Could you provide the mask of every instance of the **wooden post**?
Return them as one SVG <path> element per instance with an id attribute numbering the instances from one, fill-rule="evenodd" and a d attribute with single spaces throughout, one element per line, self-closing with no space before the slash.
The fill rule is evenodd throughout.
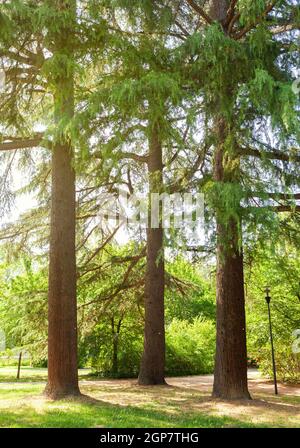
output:
<path id="1" fill-rule="evenodd" d="M 19 355 L 18 365 L 17 378 L 18 379 L 20 379 L 21 361 L 22 361 L 22 350 Z"/>

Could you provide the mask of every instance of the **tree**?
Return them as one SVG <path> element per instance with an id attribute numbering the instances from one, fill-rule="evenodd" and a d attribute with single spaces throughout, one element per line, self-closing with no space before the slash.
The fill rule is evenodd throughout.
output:
<path id="1" fill-rule="evenodd" d="M 245 304 L 243 262 L 242 238 L 239 234 L 242 227 L 241 215 L 232 213 L 226 220 L 220 211 L 220 207 L 217 207 L 216 215 L 217 223 L 217 347 L 213 395 L 222 398 L 250 398 L 247 386 L 247 364 Z M 216 142 L 214 176 L 217 190 L 219 184 L 221 188 L 230 188 L 237 191 L 241 175 L 238 149 L 235 142 L 232 147 L 228 141 L 235 141 L 236 137 L 232 131 L 236 126 L 236 121 L 232 123 L 227 113 L 216 116 Z M 234 2 L 213 2 L 212 9 L 214 18 L 220 22 L 225 34 L 232 29 L 226 26 L 234 16 Z M 248 18 L 249 24 L 235 35 L 237 39 L 242 39 L 255 25 Z M 272 4 L 266 5 L 262 11 L 266 16 L 274 8 L 276 1 Z M 228 96 L 234 94 L 230 85 L 227 91 L 222 92 L 225 101 Z M 241 205 L 237 195 L 236 204 L 231 204 L 237 212 Z M 261 16 L 257 21 L 263 21 L 265 16 Z M 259 5 L 254 5 L 258 8 L 256 14 L 259 14 Z M 270 63 L 276 64 L 273 58 Z M 229 10 L 231 5 L 233 8 L 233 12 Z M 264 45 L 269 45 L 266 40 Z M 273 111 L 269 110 L 272 116 Z"/>
<path id="2" fill-rule="evenodd" d="M 185 7 L 178 4 L 177 17 L 173 30 L 179 33 L 185 42 L 182 46 L 186 64 L 183 69 L 194 82 L 196 100 L 201 104 L 204 117 L 200 123 L 199 131 L 209 148 L 206 160 L 213 168 L 204 188 L 216 225 L 213 229 L 217 248 L 217 349 L 215 371 L 214 396 L 227 399 L 250 397 L 247 387 L 247 369 L 243 259 L 243 237 L 247 237 L 250 222 L 254 225 L 260 226 L 264 218 L 266 226 L 270 221 L 265 219 L 269 211 L 292 210 L 291 203 L 296 180 L 294 169 L 296 161 L 294 147 L 297 136 L 297 111 L 290 85 L 292 69 L 294 65 L 293 34 L 285 34 L 286 42 L 276 36 L 287 32 L 300 27 L 297 10 L 293 2 L 275 2 L 221 1 L 201 2 L 186 0 Z M 262 179 L 279 169 L 283 183 L 273 181 L 275 191 L 269 191 L 270 185 Z M 264 142 L 262 123 L 265 131 L 276 134 L 276 141 L 281 147 L 280 151 Z M 255 211 L 251 203 L 256 201 L 255 183 L 258 190 L 266 192 L 264 196 L 261 192 L 259 206 Z M 276 197 L 276 188 L 282 200 L 288 203 L 277 208 L 271 199 Z M 285 179 L 289 179 L 288 184 L 292 194 L 286 196 L 282 190 L 286 189 Z M 279 168 L 277 160 L 290 162 L 283 168 Z M 196 25 L 191 11 L 199 17 Z"/>
<path id="3" fill-rule="evenodd" d="M 76 0 L 50 2 L 46 0 L 33 4 L 27 1 L 23 4 L 13 1 L 6 5 L 9 19 L 16 25 L 20 25 L 18 32 L 18 43 L 23 50 L 11 51 L 5 41 L 2 55 L 13 63 L 16 67 L 8 68 L 8 80 L 15 86 L 9 95 L 10 108 L 16 103 L 22 101 L 22 92 L 19 87 L 26 76 L 31 80 L 33 96 L 38 90 L 38 84 L 47 85 L 53 96 L 56 129 L 52 144 L 52 188 L 51 227 L 48 312 L 49 327 L 48 332 L 48 382 L 45 393 L 52 398 L 79 393 L 77 371 L 77 340 L 75 238 L 75 177 L 72 153 L 73 149 L 61 124 L 69 122 L 74 113 L 73 56 L 72 50 L 76 10 Z M 42 136 L 37 137 L 26 139 L 24 145 L 20 145 L 18 139 L 3 150 L 42 146 Z M 52 55 L 47 61 L 44 55 L 45 47 Z M 17 129 L 17 119 L 13 116 L 13 124 Z M 28 55 L 22 58 L 22 51 Z M 24 65 L 19 70 L 18 63 Z M 12 116 L 10 110 L 7 117 Z M 43 89 L 41 95 L 46 95 Z M 45 28 L 48 32 L 45 37 Z"/>
<path id="4" fill-rule="evenodd" d="M 59 0 L 52 2 L 47 0 L 36 2 L 7 2 L 4 6 L 10 32 L 4 36 L 1 55 L 3 59 L 8 83 L 12 88 L 4 97 L 6 128 L 12 127 L 15 133 L 26 130 L 30 132 L 30 125 L 38 112 L 31 117 L 26 114 L 24 102 L 39 101 L 41 115 L 47 118 L 47 132 L 27 138 L 20 138 L 18 134 L 8 138 L 9 141 L 1 145 L 1 151 L 11 151 L 22 148 L 47 147 L 52 148 L 52 189 L 49 282 L 49 321 L 48 348 L 49 354 L 47 395 L 56 398 L 66 395 L 78 395 L 77 352 L 76 270 L 75 249 L 75 172 L 74 141 L 71 141 L 70 129 L 75 110 L 74 91 L 75 65 L 80 57 L 86 57 L 88 52 L 103 43 L 103 25 L 90 25 L 88 12 L 83 4 L 77 9 L 75 0 Z M 50 107 L 55 123 L 49 126 L 49 116 L 45 112 L 49 107 L 49 92 L 53 102 Z M 77 17 L 79 10 L 84 19 L 81 23 L 81 33 L 75 33 L 79 28 Z M 99 34 L 95 33 L 95 26 Z"/>
<path id="5" fill-rule="evenodd" d="M 151 200 L 151 193 L 164 193 L 164 166 L 172 156 L 172 143 L 176 134 L 178 147 L 183 145 L 182 129 L 176 129 L 174 115 L 179 114 L 177 109 L 174 114 L 173 108 L 178 103 L 181 92 L 180 82 L 176 74 L 176 66 L 170 56 L 165 41 L 160 38 L 168 10 L 164 5 L 142 5 L 136 2 L 129 5 L 129 17 L 120 24 L 115 20 L 114 29 L 119 37 L 119 48 L 115 49 L 113 65 L 117 69 L 107 76 L 95 95 L 95 99 L 91 98 L 87 113 L 92 130 L 98 122 L 98 134 L 103 133 L 98 140 L 104 140 L 106 145 L 102 149 L 107 148 L 113 169 L 121 163 L 131 164 L 126 174 L 136 171 L 135 165 L 147 167 L 147 177 L 149 204 Z M 146 230 L 147 264 L 145 283 L 145 324 L 144 347 L 139 378 L 139 384 L 164 384 L 165 354 L 164 301 L 165 272 L 164 267 L 164 234 L 160 214 L 157 228 L 152 228 L 150 219 Z M 107 140 L 108 125 L 104 118 L 101 124 L 101 114 L 111 111 L 112 121 L 108 124 L 114 123 L 114 135 Z M 130 192 L 142 190 L 145 195 L 145 187 L 138 177 L 134 186 L 127 182 Z M 114 189 L 118 183 L 124 183 L 122 172 L 119 168 L 119 179 L 114 179 Z M 143 149 L 143 154 L 131 149 L 133 141 Z M 93 105 L 96 99 L 102 106 L 102 110 L 94 112 Z M 168 157 L 163 163 L 163 149 Z M 139 168 L 139 174 L 144 178 L 143 169 Z M 128 107 L 128 98 L 131 98 L 130 107 Z"/>
<path id="6" fill-rule="evenodd" d="M 48 307 L 48 382 L 46 388 L 46 394 L 52 398 L 79 394 L 78 380 L 77 337 L 76 265 L 75 244 L 75 173 L 73 163 L 73 148 L 68 138 L 61 133 L 53 144 L 52 169 L 51 226 L 50 245 L 49 284 Z M 51 73 L 53 88 L 55 119 L 56 125 L 60 126 L 64 119 L 66 124 L 74 116 L 74 92 L 73 51 L 74 41 L 72 37 L 75 31 L 76 1 L 72 0 L 59 0 L 54 6 L 57 13 L 57 20 L 62 19 L 57 29 L 53 30 L 53 55 L 52 62 L 55 72 Z"/>

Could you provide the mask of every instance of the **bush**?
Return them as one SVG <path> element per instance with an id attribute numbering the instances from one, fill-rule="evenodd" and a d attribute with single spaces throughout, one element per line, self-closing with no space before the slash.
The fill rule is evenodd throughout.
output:
<path id="1" fill-rule="evenodd" d="M 166 334 L 166 342 L 167 346 L 166 355 L 166 374 L 171 376 L 176 375 L 191 375 L 212 373 L 214 366 L 215 342 L 215 326 L 212 322 L 201 317 L 197 317 L 191 322 L 174 319 L 167 329 Z"/>
<path id="2" fill-rule="evenodd" d="M 293 353 L 292 348 L 292 339 L 288 338 L 288 340 L 283 340 L 277 337 L 275 340 L 275 349 L 276 371 L 278 380 L 285 382 L 296 383 L 300 383 L 300 354 Z M 251 352 L 255 354 L 258 366 L 263 375 L 273 378 L 273 371 L 270 341 L 268 340 L 264 345 L 253 347 L 251 348 Z"/>
<path id="3" fill-rule="evenodd" d="M 117 372 L 113 372 L 112 361 L 112 351 L 110 346 L 103 348 L 99 354 L 99 356 L 92 359 L 91 365 L 93 374 L 99 377 L 114 378 L 130 378 L 137 377 L 139 372 L 140 362 L 142 351 L 142 337 L 135 340 L 126 338 L 126 335 L 122 335 L 119 340 L 118 361 L 118 368 Z"/>
<path id="4" fill-rule="evenodd" d="M 300 382 L 300 354 L 294 354 L 292 349 L 293 341 L 293 332 L 300 328 L 299 276 L 300 276 L 299 250 L 281 240 L 273 247 L 258 248 L 254 261 L 248 263 L 251 269 L 246 270 L 247 298 L 247 321 L 248 355 L 255 360 L 262 373 L 271 377 L 273 376 L 268 313 L 267 305 L 264 299 L 264 285 L 269 285 L 271 289 L 271 312 L 278 380 L 292 382 Z"/>
<path id="5" fill-rule="evenodd" d="M 211 321 L 206 320 L 202 317 L 198 317 L 191 322 L 174 319 L 167 328 L 166 333 L 166 375 L 172 376 L 189 375 L 212 373 L 214 365 L 215 341 L 215 326 Z M 120 378 L 131 377 L 137 377 L 139 371 L 141 358 L 143 347 L 143 338 L 142 331 L 138 333 L 122 332 L 119 337 L 118 358 L 118 371 L 113 373 L 112 366 L 112 339 L 109 333 L 104 338 L 104 329 L 102 326 L 101 338 L 96 337 L 94 343 L 94 350 L 90 352 L 90 362 L 94 375 L 102 377 L 116 377 Z M 91 345 L 91 340 L 84 343 Z"/>
<path id="6" fill-rule="evenodd" d="M 292 345 L 294 341 L 292 335 L 294 330 L 299 326 L 298 322 L 292 323 L 289 319 L 283 318 L 280 312 L 282 308 L 273 306 L 272 309 L 273 333 L 274 342 L 277 377 L 279 381 L 298 383 L 300 382 L 300 354 L 293 353 Z M 262 374 L 273 378 L 273 372 L 271 348 L 268 317 L 266 309 L 256 302 L 254 307 L 248 311 L 247 325 L 248 343 L 248 355 L 254 359 Z"/>
<path id="7" fill-rule="evenodd" d="M 140 361 L 143 345 L 143 339 L 142 328 L 136 327 L 136 323 L 131 318 L 124 321 L 124 329 L 122 326 L 118 339 L 118 369 L 114 372 L 113 363 L 113 341 L 114 337 L 111 332 L 108 322 L 104 322 L 96 327 L 91 335 L 85 338 L 80 345 L 80 359 L 82 364 L 89 365 L 92 369 L 94 375 L 101 377 L 123 378 L 136 377 L 139 371 Z"/>
<path id="8" fill-rule="evenodd" d="M 277 347 L 276 354 L 276 366 L 277 376 L 281 381 L 295 383 L 300 383 L 300 356 L 296 354 L 291 353 L 291 351 L 285 347 Z M 271 377 L 273 376 L 273 372 L 270 366 L 270 351 L 266 356 L 262 356 L 260 360 L 260 370 L 265 374 Z"/>

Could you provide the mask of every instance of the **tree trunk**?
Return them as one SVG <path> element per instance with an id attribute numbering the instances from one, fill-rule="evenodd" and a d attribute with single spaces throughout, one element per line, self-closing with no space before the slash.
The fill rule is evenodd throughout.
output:
<path id="1" fill-rule="evenodd" d="M 116 329 L 115 326 L 115 320 L 113 317 L 111 322 L 112 328 L 113 344 L 112 363 L 112 373 L 115 377 L 118 373 L 118 359 L 119 341 L 119 337 L 122 323 L 122 319 L 119 319 Z"/>
<path id="2" fill-rule="evenodd" d="M 245 302 L 244 283 L 243 258 L 239 242 L 238 223 L 235 218 L 230 218 L 229 222 L 225 222 L 219 210 L 216 210 L 217 222 L 217 332 L 213 395 L 215 397 L 225 399 L 250 399 L 247 383 L 247 360 L 246 337 Z M 233 181 L 238 174 L 237 164 L 232 164 L 235 166 L 234 173 L 224 169 L 224 151 L 223 146 L 226 134 L 224 121 L 220 119 L 217 124 L 217 131 L 219 142 L 215 158 L 214 177 L 216 182 Z"/>
<path id="3" fill-rule="evenodd" d="M 113 347 L 112 366 L 112 372 L 115 377 L 118 373 L 118 343 L 119 335 L 118 333 L 114 333 L 113 336 Z"/>
<path id="4" fill-rule="evenodd" d="M 219 239 L 217 246 L 217 330 L 216 353 L 214 376 L 213 396 L 218 398 L 227 399 L 250 399 L 247 382 L 247 360 L 246 337 L 245 302 L 244 287 L 243 256 L 237 246 L 236 239 L 237 228 L 236 223 L 232 222 L 230 227 L 235 241 L 232 248 L 224 247 L 221 241 L 224 237 L 225 227 L 219 223 L 217 232 Z"/>
<path id="5" fill-rule="evenodd" d="M 76 284 L 75 226 L 75 174 L 73 166 L 73 148 L 65 136 L 60 134 L 53 145 L 52 164 L 51 224 L 48 307 L 48 381 L 45 392 L 50 397 L 55 399 L 70 395 L 79 395 L 78 378 L 77 351 L 77 317 Z M 67 64 L 61 66 L 60 71 L 56 78 L 54 93 L 55 111 L 55 120 L 58 125 L 62 119 L 71 119 L 74 113 L 74 95 L 73 74 Z M 59 54 L 63 54 L 70 60 L 72 53 L 69 41 L 72 29 L 65 28 L 58 31 L 55 36 L 56 49 Z M 62 1 L 57 7 L 66 7 L 75 8 L 75 0 Z"/>
<path id="6" fill-rule="evenodd" d="M 229 7 L 230 1 L 228 0 L 210 0 L 209 9 L 209 14 L 212 19 L 221 23 L 225 20 L 227 15 L 227 11 Z"/>
<path id="7" fill-rule="evenodd" d="M 164 315 L 164 261 L 163 238 L 163 230 L 161 220 L 161 209 L 160 211 L 159 228 L 152 228 L 150 221 L 147 231 L 147 263 L 145 293 L 145 317 L 144 340 L 144 349 L 141 362 L 141 366 L 138 381 L 140 385 L 154 385 L 165 384 L 165 338 Z M 149 158 L 148 162 L 149 182 L 149 198 L 152 193 L 161 193 L 163 182 L 163 175 L 162 146 L 159 137 L 159 131 L 156 125 L 152 132 L 149 144 Z"/>
<path id="8" fill-rule="evenodd" d="M 76 273 L 75 250 L 75 177 L 72 165 L 72 158 L 69 145 L 55 145 L 52 160 L 52 199 L 49 278 L 48 313 L 48 382 L 45 393 L 52 398 L 58 398 L 62 396 L 78 394 L 77 351 L 77 319 L 76 296 Z"/>
<path id="9" fill-rule="evenodd" d="M 217 328 L 216 353 L 213 392 L 214 397 L 226 399 L 250 399 L 247 383 L 247 360 L 246 337 L 245 302 L 244 285 L 243 260 L 242 252 L 239 243 L 238 222 L 236 218 L 227 218 L 227 223 L 222 215 L 223 203 L 220 210 L 216 203 L 217 237 Z M 235 183 L 239 177 L 239 165 L 237 160 L 225 162 L 224 153 L 224 144 L 229 130 L 223 117 L 221 117 L 216 109 L 215 128 L 218 143 L 215 154 L 214 179 L 216 183 Z M 211 0 L 210 5 L 210 14 L 213 19 L 223 24 L 230 4 L 230 0 Z"/>

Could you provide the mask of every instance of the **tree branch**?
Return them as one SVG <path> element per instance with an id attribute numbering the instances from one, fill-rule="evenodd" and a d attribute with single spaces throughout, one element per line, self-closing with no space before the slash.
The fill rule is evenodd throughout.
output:
<path id="1" fill-rule="evenodd" d="M 245 27 L 238 33 L 234 36 L 234 39 L 238 40 L 241 38 L 258 25 L 262 19 L 263 18 L 270 12 L 272 11 L 272 10 L 275 6 L 277 2 L 277 0 L 275 0 L 267 6 L 267 7 L 263 13 L 255 22 L 250 24 Z"/>
<path id="2" fill-rule="evenodd" d="M 277 212 L 295 212 L 299 213 L 300 211 L 300 206 L 298 205 L 280 205 L 278 206 L 272 207 L 273 210 Z"/>
<path id="3" fill-rule="evenodd" d="M 134 153 L 128 152 L 120 152 L 118 156 L 121 159 L 131 159 L 139 162 L 146 163 L 148 162 L 148 156 L 146 155 L 139 155 Z"/>
<path id="4" fill-rule="evenodd" d="M 287 32 L 295 30 L 300 30 L 300 25 L 295 23 L 291 24 L 291 23 L 289 24 L 281 25 L 279 26 L 271 27 L 270 30 L 273 35 L 281 34 Z"/>
<path id="5" fill-rule="evenodd" d="M 300 200 L 300 193 L 284 193 L 260 192 L 253 192 L 252 195 L 252 197 L 256 197 L 263 198 L 264 196 L 268 196 L 268 197 L 273 199 L 292 200 Z"/>
<path id="6" fill-rule="evenodd" d="M 212 18 L 204 11 L 202 7 L 201 7 L 193 0 L 186 0 L 186 1 L 192 9 L 198 13 L 208 24 L 212 24 L 213 22 Z"/>
<path id="7" fill-rule="evenodd" d="M 225 26 L 227 26 L 231 23 L 233 18 L 234 18 L 235 14 L 234 15 L 236 5 L 237 5 L 238 0 L 231 0 L 230 3 L 227 13 L 227 18 L 225 24 Z"/>
<path id="8" fill-rule="evenodd" d="M 276 212 L 294 212 L 299 213 L 300 211 L 300 205 L 279 205 L 277 206 L 262 206 L 246 207 L 243 209 L 247 210 L 252 209 L 256 210 L 257 209 L 261 209 L 268 210 Z"/>
<path id="9" fill-rule="evenodd" d="M 17 139 L 13 141 L 6 142 L 0 143 L 0 151 L 14 151 L 14 150 L 30 148 L 42 146 L 43 136 L 44 135 L 39 135 L 34 138 L 28 139 Z"/>
<path id="10" fill-rule="evenodd" d="M 244 149 L 240 147 L 239 155 L 244 156 L 251 156 L 256 157 L 261 159 L 266 158 L 272 160 L 278 160 L 290 162 L 290 161 L 299 162 L 300 162 L 300 155 L 296 155 L 292 156 L 289 155 L 276 150 L 273 150 L 269 152 L 262 152 L 255 148 L 251 148 L 249 147 Z"/>

